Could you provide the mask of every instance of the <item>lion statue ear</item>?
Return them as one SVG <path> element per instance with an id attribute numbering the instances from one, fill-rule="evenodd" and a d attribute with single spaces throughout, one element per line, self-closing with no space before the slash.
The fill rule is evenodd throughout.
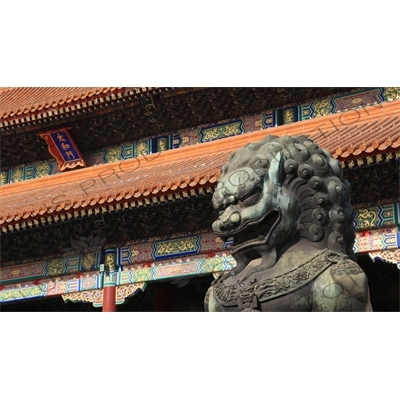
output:
<path id="1" fill-rule="evenodd" d="M 280 187 L 283 183 L 285 178 L 284 164 L 285 158 L 282 152 L 277 152 L 275 155 L 274 154 L 270 163 L 269 174 L 270 181 L 272 181 L 275 185 L 279 185 Z"/>

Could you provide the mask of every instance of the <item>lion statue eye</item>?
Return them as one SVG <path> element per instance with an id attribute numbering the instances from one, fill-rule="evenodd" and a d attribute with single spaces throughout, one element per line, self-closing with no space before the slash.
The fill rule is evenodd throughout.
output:
<path id="1" fill-rule="evenodd" d="M 267 168 L 269 164 L 269 163 L 268 159 L 259 159 L 255 161 L 254 166 L 258 168 Z"/>
<path id="2" fill-rule="evenodd" d="M 251 206 L 255 204 L 260 200 L 261 196 L 261 191 L 262 190 L 258 189 L 257 190 L 253 192 L 249 195 L 241 200 L 242 204 L 247 207 Z"/>

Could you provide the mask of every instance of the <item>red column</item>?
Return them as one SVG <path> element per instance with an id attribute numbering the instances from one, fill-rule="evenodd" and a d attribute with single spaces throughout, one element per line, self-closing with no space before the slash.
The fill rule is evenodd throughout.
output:
<path id="1" fill-rule="evenodd" d="M 116 310 L 116 287 L 117 286 L 113 285 L 111 286 L 107 286 L 103 287 L 103 303 L 102 312 L 115 312 Z"/>

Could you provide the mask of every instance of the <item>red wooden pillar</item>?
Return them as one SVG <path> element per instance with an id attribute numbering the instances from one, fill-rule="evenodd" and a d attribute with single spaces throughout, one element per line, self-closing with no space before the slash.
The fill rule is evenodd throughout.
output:
<path id="1" fill-rule="evenodd" d="M 102 312 L 115 312 L 116 310 L 116 288 L 115 283 L 114 285 L 110 285 L 106 286 L 103 287 L 103 303 Z"/>

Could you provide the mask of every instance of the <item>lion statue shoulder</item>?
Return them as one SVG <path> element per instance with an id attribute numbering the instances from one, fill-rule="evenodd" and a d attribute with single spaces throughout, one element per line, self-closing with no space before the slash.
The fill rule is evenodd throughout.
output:
<path id="1" fill-rule="evenodd" d="M 350 204 L 350 185 L 343 177 L 343 172 L 339 162 L 327 151 L 305 136 L 281 136 L 267 135 L 264 139 L 246 146 L 234 152 L 223 168 L 211 201 L 219 216 L 212 226 L 214 233 L 224 241 L 230 243 L 229 249 L 236 262 L 236 267 L 213 282 L 206 295 L 205 302 L 205 311 L 372 311 L 370 302 L 367 277 L 355 260 L 353 245 L 355 236 L 352 226 L 353 209 Z"/>

